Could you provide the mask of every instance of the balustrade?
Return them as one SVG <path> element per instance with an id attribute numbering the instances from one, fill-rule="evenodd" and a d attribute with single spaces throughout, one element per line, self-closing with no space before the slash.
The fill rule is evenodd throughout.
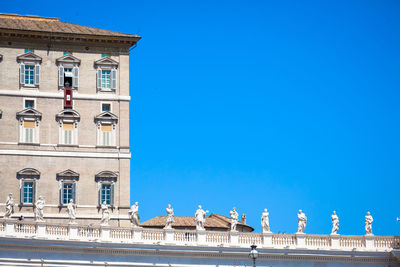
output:
<path id="1" fill-rule="evenodd" d="M 163 244 L 184 244 L 189 243 L 195 245 L 206 245 L 215 246 L 219 245 L 248 247 L 253 244 L 263 247 L 287 248 L 294 249 L 298 248 L 321 249 L 335 249 L 350 250 L 356 248 L 368 250 L 385 250 L 395 248 L 400 249 L 400 237 L 388 236 L 376 236 L 308 235 L 297 236 L 294 234 L 281 234 L 239 233 L 208 231 L 199 232 L 194 230 L 171 230 L 140 228 L 104 227 L 101 228 L 89 226 L 67 225 L 60 225 L 45 223 L 25 222 L 10 220 L 0 220 L 0 236 L 5 236 L 19 238 L 31 237 L 51 239 L 66 239 L 88 241 L 100 240 L 106 242 L 119 242 L 123 240 L 126 242 L 160 242 Z M 301 237 L 300 241 L 297 239 Z"/>
<path id="2" fill-rule="evenodd" d="M 272 244 L 278 246 L 291 246 L 296 244 L 296 238 L 294 234 L 273 234 L 272 237 Z"/>
<path id="3" fill-rule="evenodd" d="M 239 236 L 239 244 L 245 244 L 254 245 L 252 244 L 261 245 L 263 242 L 263 238 L 262 234 L 256 233 L 240 233 Z"/>
<path id="4" fill-rule="evenodd" d="M 206 242 L 209 243 L 215 243 L 220 244 L 229 243 L 230 239 L 229 233 L 227 232 L 220 232 L 208 231 L 206 234 Z"/>
<path id="5" fill-rule="evenodd" d="M 68 236 L 68 226 L 56 225 L 46 225 L 46 233 L 47 235 L 58 236 Z"/>
<path id="6" fill-rule="evenodd" d="M 163 230 L 155 229 L 143 229 L 142 232 L 142 240 L 147 241 L 163 241 L 164 239 L 164 232 Z"/>
<path id="7" fill-rule="evenodd" d="M 174 241 L 181 242 L 197 242 L 197 235 L 196 231 L 187 231 L 175 230 L 174 233 Z"/>
<path id="8" fill-rule="evenodd" d="M 124 239 L 132 239 L 133 237 L 132 229 L 122 228 L 112 228 L 110 232 L 110 237 L 113 239 L 123 240 Z"/>

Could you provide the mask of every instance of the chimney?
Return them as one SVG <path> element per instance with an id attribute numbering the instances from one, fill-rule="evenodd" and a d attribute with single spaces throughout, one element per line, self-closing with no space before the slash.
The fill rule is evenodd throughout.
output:
<path id="1" fill-rule="evenodd" d="M 242 214 L 241 218 L 241 222 L 244 224 L 246 224 L 246 215 L 244 214 Z"/>

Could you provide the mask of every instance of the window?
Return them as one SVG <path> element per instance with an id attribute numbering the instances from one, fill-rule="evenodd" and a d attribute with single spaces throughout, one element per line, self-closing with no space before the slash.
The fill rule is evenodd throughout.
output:
<path id="1" fill-rule="evenodd" d="M 98 184 L 99 203 L 99 207 L 102 203 L 106 202 L 107 205 L 109 205 L 113 206 L 114 204 L 115 199 L 114 186 L 117 180 L 117 174 L 111 171 L 102 171 L 95 176 L 95 180 Z"/>
<path id="2" fill-rule="evenodd" d="M 102 145 L 105 146 L 110 146 L 111 144 L 110 140 L 111 138 L 111 125 L 101 125 L 102 139 Z"/>
<path id="3" fill-rule="evenodd" d="M 101 111 L 103 112 L 106 111 L 110 112 L 111 110 L 111 104 L 107 103 L 102 103 L 102 107 Z"/>
<path id="4" fill-rule="evenodd" d="M 19 134 L 20 134 L 19 138 L 19 142 L 24 143 L 32 144 L 33 143 L 39 143 L 39 123 L 41 119 L 42 115 L 41 113 L 36 110 L 32 108 L 26 108 L 16 114 L 17 118 L 19 121 Z M 33 102 L 25 102 L 25 105 L 29 105 Z"/>
<path id="5" fill-rule="evenodd" d="M 33 53 L 33 50 L 29 51 L 24 54 L 17 57 L 17 60 L 20 64 L 20 86 L 34 87 L 39 85 L 40 83 L 40 66 L 42 59 L 42 58 L 38 56 Z"/>
<path id="6" fill-rule="evenodd" d="M 111 205 L 112 187 L 112 185 L 110 184 L 102 184 L 101 187 L 101 203 L 107 202 L 106 203 L 107 205 Z"/>
<path id="7" fill-rule="evenodd" d="M 111 71 L 107 70 L 102 70 L 101 73 L 101 89 L 110 89 L 110 85 Z"/>
<path id="8" fill-rule="evenodd" d="M 79 179 L 79 174 L 69 169 L 62 172 L 58 173 L 57 174 L 57 180 L 59 181 L 60 189 L 60 204 L 61 206 L 66 205 L 72 200 L 76 203 L 76 188 L 77 182 Z"/>
<path id="9" fill-rule="evenodd" d="M 27 204 L 33 204 L 33 182 L 23 182 L 23 199 L 22 203 Z"/>
<path id="10" fill-rule="evenodd" d="M 34 53 L 34 49 L 30 48 L 25 48 L 24 53 Z"/>
<path id="11" fill-rule="evenodd" d="M 27 143 L 33 143 L 34 137 L 33 139 L 34 134 L 35 122 L 33 121 L 24 121 L 24 142 Z"/>
<path id="12" fill-rule="evenodd" d="M 107 91 L 116 90 L 117 88 L 117 74 L 118 62 L 117 62 L 109 57 L 104 57 L 106 58 L 102 58 L 99 60 L 95 61 L 95 66 L 97 69 L 97 89 L 101 91 Z"/>
<path id="13" fill-rule="evenodd" d="M 24 108 L 35 108 L 35 100 L 31 99 L 25 99 L 24 102 Z"/>
<path id="14" fill-rule="evenodd" d="M 23 205 L 32 205 L 35 203 L 36 193 L 36 189 L 37 181 L 39 180 L 40 176 L 40 172 L 35 169 L 31 168 L 26 168 L 17 172 L 17 178 L 20 182 L 20 203 Z"/>
<path id="15" fill-rule="evenodd" d="M 34 66 L 25 66 L 25 85 L 33 85 L 34 83 L 34 75 L 35 77 L 34 70 Z"/>
<path id="16" fill-rule="evenodd" d="M 107 53 L 102 53 L 101 56 L 101 58 L 109 57 L 111 55 Z"/>
<path id="17" fill-rule="evenodd" d="M 59 112 L 56 116 L 56 120 L 59 124 L 59 144 L 66 145 L 77 145 L 78 143 L 78 123 L 80 120 L 80 116 L 78 112 L 72 109 L 64 109 L 63 111 Z"/>
<path id="18" fill-rule="evenodd" d="M 63 123 L 64 139 L 64 144 L 73 144 L 72 140 L 73 128 L 74 128 L 73 123 Z"/>
<path id="19" fill-rule="evenodd" d="M 64 52 L 64 56 L 60 57 L 61 58 L 56 59 L 56 64 L 58 65 L 59 69 L 59 78 L 58 83 L 59 89 L 63 89 L 65 87 L 72 87 L 75 89 L 77 89 L 79 85 L 79 73 L 80 59 L 77 58 L 73 56 L 71 52 L 65 51 Z"/>
<path id="20" fill-rule="evenodd" d="M 97 145 L 100 146 L 116 146 L 116 132 L 115 127 L 118 121 L 118 117 L 112 113 L 108 111 L 105 111 L 98 115 L 94 118 L 95 122 L 97 125 Z"/>

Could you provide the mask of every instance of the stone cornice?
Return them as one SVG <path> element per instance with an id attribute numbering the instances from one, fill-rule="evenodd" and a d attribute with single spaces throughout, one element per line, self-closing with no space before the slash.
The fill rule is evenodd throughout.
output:
<path id="1" fill-rule="evenodd" d="M 38 240 L 1 237 L 0 240 L 0 250 L 11 250 L 24 251 L 24 253 L 55 253 L 78 254 L 83 255 L 89 258 L 96 258 L 96 255 L 101 255 L 112 256 L 114 262 L 118 256 L 127 257 L 134 257 L 136 260 L 141 259 L 145 262 L 147 257 L 158 258 L 158 262 L 172 262 L 171 258 L 177 258 L 181 262 L 182 266 L 196 266 L 189 260 L 194 258 L 199 259 L 225 261 L 223 260 L 244 261 L 249 261 L 248 257 L 249 249 L 241 248 L 235 248 L 180 246 L 152 245 L 138 244 L 117 244 L 103 242 L 99 243 L 75 241 Z M 259 255 L 257 260 L 258 264 L 264 266 L 263 262 L 287 261 L 292 262 L 296 261 L 307 262 L 334 262 L 368 264 L 366 263 L 398 264 L 396 257 L 390 252 L 339 251 L 321 250 L 269 249 L 258 249 Z M 156 264 L 155 266 L 165 266 Z"/>

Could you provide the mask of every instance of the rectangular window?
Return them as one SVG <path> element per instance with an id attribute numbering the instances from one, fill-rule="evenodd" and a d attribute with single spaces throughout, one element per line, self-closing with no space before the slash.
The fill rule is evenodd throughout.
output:
<path id="1" fill-rule="evenodd" d="M 111 55 L 107 53 L 102 53 L 101 56 L 103 58 L 108 57 Z"/>
<path id="2" fill-rule="evenodd" d="M 25 100 L 25 106 L 24 104 L 25 108 L 35 108 L 34 101 L 35 100 Z"/>
<path id="3" fill-rule="evenodd" d="M 63 55 L 68 55 L 68 54 L 72 55 L 72 52 L 70 51 L 63 51 Z"/>
<path id="4" fill-rule="evenodd" d="M 107 111 L 111 111 L 111 104 L 104 104 L 103 102 L 102 107 L 102 112 Z"/>
<path id="5" fill-rule="evenodd" d="M 111 79 L 111 71 L 107 70 L 101 70 L 101 88 L 104 89 L 110 89 Z"/>
<path id="6" fill-rule="evenodd" d="M 33 137 L 35 125 L 35 122 L 33 121 L 24 121 L 24 142 L 29 143 L 33 143 Z"/>
<path id="7" fill-rule="evenodd" d="M 73 144 L 73 140 L 72 135 L 73 137 L 73 132 L 74 126 L 73 128 L 73 123 L 63 123 L 64 139 L 64 144 Z"/>
<path id="8" fill-rule="evenodd" d="M 32 52 L 30 53 L 34 53 L 34 49 L 30 48 L 25 48 L 25 53 Z"/>
<path id="9" fill-rule="evenodd" d="M 24 182 L 23 185 L 23 203 L 26 204 L 33 204 L 33 182 Z"/>
<path id="10" fill-rule="evenodd" d="M 72 183 L 63 183 L 63 187 L 62 192 L 63 195 L 62 200 L 62 204 L 68 204 L 72 198 L 73 199 L 74 199 L 73 188 L 74 187 Z"/>
<path id="11" fill-rule="evenodd" d="M 101 205 L 104 202 L 106 202 L 107 205 L 111 205 L 111 184 L 102 184 L 101 187 Z"/>
<path id="12" fill-rule="evenodd" d="M 102 141 L 102 145 L 105 146 L 110 146 L 111 144 L 111 134 L 112 126 L 110 125 L 101 125 Z"/>
<path id="13" fill-rule="evenodd" d="M 26 65 L 25 68 L 25 84 L 29 85 L 33 85 L 34 83 L 34 73 L 35 75 L 34 67 L 36 66 Z"/>

